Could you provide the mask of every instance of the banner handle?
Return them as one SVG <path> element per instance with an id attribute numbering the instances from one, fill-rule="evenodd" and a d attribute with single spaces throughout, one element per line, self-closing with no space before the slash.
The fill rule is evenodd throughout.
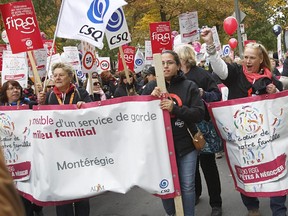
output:
<path id="1" fill-rule="evenodd" d="M 166 87 L 164 75 L 162 62 L 162 58 L 160 53 L 155 53 L 157 54 L 153 54 L 153 63 L 155 67 L 155 68 L 157 87 L 160 87 L 161 92 L 165 94 L 166 92 L 167 94 L 167 89 Z M 175 191 L 177 195 L 178 196 L 174 197 L 174 201 L 175 205 L 176 213 L 177 216 L 184 216 L 182 201 L 181 193 L 180 192 L 180 188 L 179 184 L 176 184 L 176 189 L 174 186 Z M 174 176 L 177 176 L 179 183 L 179 178 L 178 173 Z M 177 190 L 177 185 L 179 186 L 179 190 Z"/>

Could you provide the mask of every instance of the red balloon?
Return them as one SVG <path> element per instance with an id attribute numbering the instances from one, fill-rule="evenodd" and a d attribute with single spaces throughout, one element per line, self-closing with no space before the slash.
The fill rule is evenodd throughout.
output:
<path id="1" fill-rule="evenodd" d="M 233 33 L 237 30 L 238 24 L 238 23 L 235 17 L 230 16 L 226 18 L 223 23 L 223 27 L 225 32 L 229 35 L 235 34 Z"/>
<path id="2" fill-rule="evenodd" d="M 237 47 L 238 43 L 237 39 L 233 38 L 230 38 L 228 44 L 229 42 L 229 46 L 233 49 L 235 49 Z"/>

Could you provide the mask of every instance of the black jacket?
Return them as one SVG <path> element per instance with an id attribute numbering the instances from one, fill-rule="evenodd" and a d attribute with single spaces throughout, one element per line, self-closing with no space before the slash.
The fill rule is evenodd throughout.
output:
<path id="1" fill-rule="evenodd" d="M 92 101 L 91 98 L 86 90 L 82 88 L 76 88 L 74 91 L 74 97 L 72 103 L 72 104 L 76 104 L 79 101 L 90 102 Z M 57 99 L 56 94 L 52 91 L 51 91 L 46 94 L 46 99 L 45 104 L 54 105 L 60 104 L 59 103 Z M 70 99 L 73 93 L 73 91 L 71 91 L 67 93 L 64 101 L 64 104 L 69 104 Z"/>
<path id="2" fill-rule="evenodd" d="M 212 76 L 211 73 L 204 69 L 196 66 L 195 66 L 190 69 L 188 73 L 185 74 L 188 80 L 191 80 L 195 82 L 198 86 L 198 87 L 203 89 L 204 91 L 202 98 L 205 102 L 212 102 L 219 101 L 222 99 L 222 95 L 218 87 L 216 82 Z M 210 119 L 209 114 L 207 108 L 205 111 L 205 120 L 207 121 Z"/>
<path id="3" fill-rule="evenodd" d="M 171 114 L 171 122 L 173 134 L 173 138 L 176 152 L 178 156 L 183 156 L 188 153 L 189 153 L 195 149 L 192 143 L 192 139 L 187 130 L 188 126 L 193 135 L 198 131 L 195 124 L 203 120 L 205 111 L 204 105 L 199 95 L 199 90 L 197 85 L 192 81 L 186 79 L 183 72 L 179 72 L 176 76 L 172 77 L 170 84 L 166 83 L 167 90 L 174 101 L 174 105 Z M 152 81 L 147 84 L 145 89 L 143 91 L 142 95 L 147 95 L 151 94 L 153 90 L 156 86 L 156 81 Z"/>
<path id="4" fill-rule="evenodd" d="M 228 99 L 232 99 L 241 98 L 249 96 L 249 91 L 252 90 L 252 94 L 261 94 L 266 93 L 266 89 L 264 93 L 262 88 L 261 90 L 262 85 L 266 85 L 269 84 L 266 80 L 262 80 L 260 79 L 256 81 L 253 85 L 248 81 L 243 71 L 242 65 L 239 65 L 235 63 L 231 64 L 227 64 L 228 66 L 228 77 L 224 80 L 222 80 L 223 84 L 227 86 L 229 90 Z M 274 76 L 272 76 L 272 80 L 270 80 L 270 83 L 272 82 L 280 92 L 283 90 L 283 86 L 281 82 Z"/>

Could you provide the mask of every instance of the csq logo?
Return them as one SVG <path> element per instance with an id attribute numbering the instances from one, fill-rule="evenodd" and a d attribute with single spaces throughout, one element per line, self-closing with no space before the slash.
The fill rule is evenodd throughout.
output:
<path id="1" fill-rule="evenodd" d="M 169 183 L 167 179 L 163 179 L 160 183 L 159 186 L 162 190 L 161 189 L 161 193 L 166 193 L 170 191 L 171 190 L 166 188 L 169 186 Z"/>
<path id="2" fill-rule="evenodd" d="M 124 20 L 124 14 L 122 9 L 120 8 L 114 12 L 111 17 L 107 25 L 106 29 L 111 32 L 116 32 L 120 30 L 123 24 Z M 118 34 L 112 37 L 111 38 L 109 43 L 113 45 L 116 44 L 122 41 L 128 41 L 128 32 L 125 32 Z"/>
<path id="3" fill-rule="evenodd" d="M 109 7 L 109 0 L 93 0 L 91 4 L 89 9 L 87 12 L 87 16 L 88 18 L 92 23 L 99 24 L 103 23 L 103 19 Z M 86 24 L 82 26 L 79 32 L 80 33 L 82 34 L 91 36 L 97 43 L 99 39 L 102 38 L 103 32 L 99 30 L 98 30 L 94 27 L 92 27 Z"/>
<path id="4" fill-rule="evenodd" d="M 87 13 L 87 16 L 90 21 L 97 24 L 102 23 L 103 23 L 103 18 L 105 15 L 109 7 L 109 0 L 94 0 L 91 4 L 89 9 Z"/>
<path id="5" fill-rule="evenodd" d="M 144 63 L 142 59 L 136 59 L 135 62 L 136 66 L 140 66 Z"/>

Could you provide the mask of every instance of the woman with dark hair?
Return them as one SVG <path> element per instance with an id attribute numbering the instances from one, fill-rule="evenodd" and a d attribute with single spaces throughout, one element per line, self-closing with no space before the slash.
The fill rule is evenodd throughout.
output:
<path id="1" fill-rule="evenodd" d="M 184 213 L 185 216 L 195 216 L 195 174 L 198 151 L 197 151 L 192 143 L 192 139 L 189 133 L 189 130 L 193 136 L 197 133 L 196 123 L 197 123 L 204 119 L 205 108 L 200 96 L 198 86 L 192 81 L 188 80 L 180 69 L 181 65 L 179 57 L 175 52 L 166 49 L 162 54 L 162 64 L 166 87 L 170 95 L 170 99 L 163 98 L 160 103 L 160 108 L 168 111 L 171 115 L 171 122 L 173 135 L 174 145 L 176 152 L 176 157 L 181 190 Z M 160 98 L 162 95 L 160 88 L 156 86 L 156 81 L 151 81 L 146 86 L 142 94 L 149 94 Z M 176 214 L 175 210 L 174 199 L 162 199 L 162 202 L 167 215 L 172 216 Z"/>
<path id="2" fill-rule="evenodd" d="M 23 89 L 18 81 L 13 80 L 9 80 L 4 83 L 1 89 L 0 96 L 0 106 L 19 106 L 28 105 L 30 109 L 31 109 L 34 104 L 35 106 L 37 102 L 31 101 L 23 96 Z M 25 208 L 25 210 L 26 216 L 33 216 L 33 203 L 21 196 L 23 204 Z"/>
<path id="3" fill-rule="evenodd" d="M 0 100 L 0 105 L 3 106 L 16 106 L 28 104 L 31 109 L 33 104 L 34 105 L 37 103 L 33 101 L 31 101 L 27 98 L 24 97 L 23 93 L 23 89 L 18 81 L 13 80 L 9 80 L 4 83 L 1 89 Z"/>
<path id="4" fill-rule="evenodd" d="M 137 85 L 136 80 L 132 71 L 129 70 L 129 78 L 130 80 L 128 81 L 125 74 L 125 71 L 121 71 L 119 74 L 120 78 L 120 81 L 118 86 L 115 91 L 114 98 L 119 97 L 131 95 L 131 91 L 133 96 L 133 94 L 135 95 L 137 91 Z"/>
<path id="5" fill-rule="evenodd" d="M 103 89 L 104 92 L 108 100 L 109 99 L 114 97 L 114 94 L 118 84 L 116 79 L 109 70 L 105 70 L 107 71 L 102 71 L 102 73 L 100 75 L 102 81 Z"/>
<path id="6" fill-rule="evenodd" d="M 182 44 L 174 47 L 174 51 L 178 54 L 181 60 L 181 70 L 185 73 L 186 79 L 194 81 L 198 85 L 200 93 L 200 97 L 206 102 L 213 102 L 221 100 L 222 95 L 215 81 L 210 73 L 204 69 L 200 67 L 196 66 L 196 60 L 194 48 L 189 44 Z M 209 201 L 212 211 L 211 216 L 222 216 L 222 209 L 221 186 L 220 179 L 214 153 L 204 153 L 201 151 L 198 156 L 196 170 L 196 205 L 200 198 L 202 191 L 201 177 L 199 169 L 199 163 L 202 169 L 207 186 L 210 200 Z M 201 122 L 207 127 L 208 123 L 209 125 L 210 117 L 208 111 L 205 114 L 205 121 Z M 215 137 L 210 145 L 216 144 L 220 139 Z"/>

